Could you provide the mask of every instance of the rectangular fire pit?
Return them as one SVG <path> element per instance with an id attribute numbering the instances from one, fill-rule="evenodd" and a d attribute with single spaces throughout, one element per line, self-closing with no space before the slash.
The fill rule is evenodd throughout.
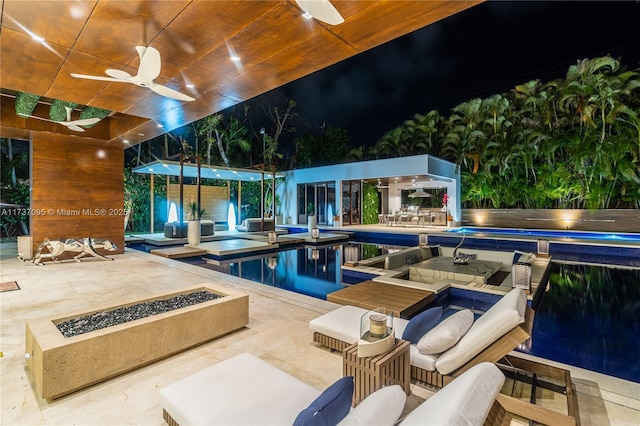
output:
<path id="1" fill-rule="evenodd" d="M 226 288 L 207 283 L 141 300 L 77 313 L 60 318 L 47 318 L 26 322 L 26 333 L 25 358 L 39 397 L 54 399 L 198 345 L 241 328 L 248 324 L 248 295 Z M 69 337 L 64 337 L 57 325 L 69 320 L 79 318 L 99 312 L 109 312 L 124 307 L 190 294 L 199 291 L 206 291 L 223 296 L 216 299 Z"/>

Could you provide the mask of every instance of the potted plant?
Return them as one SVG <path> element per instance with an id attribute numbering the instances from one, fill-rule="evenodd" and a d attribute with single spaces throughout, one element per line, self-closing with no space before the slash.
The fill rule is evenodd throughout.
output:
<path id="1" fill-rule="evenodd" d="M 201 233 L 201 226 L 200 221 L 201 217 L 205 214 L 205 210 L 201 208 L 197 202 L 193 201 L 188 204 L 188 210 L 189 214 L 188 219 L 188 232 L 187 237 L 189 245 L 196 245 L 200 243 Z"/>

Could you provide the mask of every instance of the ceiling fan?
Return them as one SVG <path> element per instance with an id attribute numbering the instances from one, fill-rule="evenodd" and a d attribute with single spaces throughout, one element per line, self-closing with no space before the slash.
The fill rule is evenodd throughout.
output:
<path id="1" fill-rule="evenodd" d="M 141 87 L 148 88 L 157 93 L 163 96 L 184 101 L 195 101 L 193 97 L 187 95 L 162 85 L 156 83 L 152 80 L 159 76 L 161 68 L 161 59 L 159 51 L 153 47 L 135 46 L 140 58 L 140 64 L 137 74 L 133 76 L 125 71 L 113 69 L 107 69 L 105 72 L 109 77 L 96 76 L 72 73 L 73 77 L 86 79 L 115 82 L 131 83 Z"/>
<path id="2" fill-rule="evenodd" d="M 343 23 L 344 19 L 341 15 L 329 0 L 295 0 L 299 7 L 304 11 L 315 18 L 331 25 L 337 25 Z"/>
<path id="3" fill-rule="evenodd" d="M 85 132 L 85 129 L 79 126 L 87 126 L 95 124 L 99 122 L 101 118 L 91 118 L 76 120 L 71 121 L 71 116 L 72 108 L 68 107 L 64 107 L 67 113 L 67 121 L 56 121 L 36 116 L 29 115 L 17 114 L 23 117 L 31 118 L 63 125 L 69 129 L 78 132 Z"/>

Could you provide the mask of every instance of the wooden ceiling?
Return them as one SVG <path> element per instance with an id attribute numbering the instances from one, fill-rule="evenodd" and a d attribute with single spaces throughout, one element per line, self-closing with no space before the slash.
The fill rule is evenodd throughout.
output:
<path id="1" fill-rule="evenodd" d="M 30 139 L 33 132 L 44 132 L 126 146 L 136 144 L 239 103 L 478 4 L 483 0 L 455 1 L 395 0 L 331 1 L 346 20 L 343 24 L 333 26 L 305 18 L 294 0 L 223 1 L 199 1 L 47 0 L 43 1 L 1 0 L 2 4 L 0 43 L 0 84 L 1 94 L 0 136 Z M 13 98 L 18 91 L 36 94 L 46 99 L 57 99 L 110 110 L 113 114 L 85 133 L 76 133 L 59 124 L 18 117 L 15 113 Z M 69 74 L 76 73 L 104 76 L 107 68 L 121 69 L 135 75 L 139 63 L 136 45 L 153 46 L 161 53 L 162 73 L 154 81 L 197 98 L 192 102 L 182 102 L 162 97 L 147 89 L 130 84 L 76 79 Z M 45 107 L 41 105 L 33 113 L 47 118 Z M 240 61 L 231 61 L 231 54 L 236 54 Z M 43 37 L 43 42 L 35 40 L 32 35 Z"/>

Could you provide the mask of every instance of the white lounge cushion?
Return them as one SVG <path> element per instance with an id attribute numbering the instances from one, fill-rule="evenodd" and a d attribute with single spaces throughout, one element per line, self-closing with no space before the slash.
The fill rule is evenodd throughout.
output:
<path id="1" fill-rule="evenodd" d="M 464 309 L 457 312 L 442 321 L 422 337 L 417 344 L 418 351 L 422 354 L 427 355 L 439 354 L 446 351 L 453 346 L 465 335 L 472 325 L 474 320 L 474 316 L 472 311 L 468 309 Z"/>
<path id="2" fill-rule="evenodd" d="M 426 355 L 420 353 L 416 345 L 410 345 L 410 365 L 429 371 L 434 371 L 436 368 L 436 362 L 440 354 L 432 354 Z"/>
<path id="3" fill-rule="evenodd" d="M 364 309 L 346 305 L 322 315 L 310 321 L 309 326 L 311 330 L 350 344 L 357 342 L 360 337 L 360 318 L 368 311 Z"/>
<path id="4" fill-rule="evenodd" d="M 161 405 L 180 426 L 196 425 L 291 425 L 300 411 L 320 395 L 320 391 L 247 352 L 214 365 L 159 390 Z"/>
<path id="5" fill-rule="evenodd" d="M 524 322 L 526 307 L 526 295 L 522 289 L 516 287 L 503 297 L 486 312 L 477 319 L 468 331 L 455 346 L 440 355 L 436 363 L 436 368 L 440 373 L 445 375 L 454 371 L 515 327 Z"/>
<path id="6" fill-rule="evenodd" d="M 483 425 L 497 395 L 504 383 L 505 377 L 495 365 L 490 363 L 481 363 L 471 368 L 413 410 L 400 424 L 405 425 Z"/>
<path id="7" fill-rule="evenodd" d="M 344 342 L 351 344 L 357 342 L 360 337 L 360 322 L 362 315 L 366 314 L 368 310 L 362 308 L 346 305 L 318 317 L 309 322 L 309 326 L 311 330 Z M 401 337 L 408 322 L 409 321 L 401 318 L 393 317 L 393 324 L 396 337 Z"/>
<path id="8" fill-rule="evenodd" d="M 406 395 L 401 386 L 397 385 L 392 385 L 381 388 L 367 397 L 346 416 L 339 424 L 343 426 L 350 425 L 359 425 L 368 426 L 372 425 L 381 426 L 391 426 L 395 424 L 402 413 L 406 400 Z"/>

